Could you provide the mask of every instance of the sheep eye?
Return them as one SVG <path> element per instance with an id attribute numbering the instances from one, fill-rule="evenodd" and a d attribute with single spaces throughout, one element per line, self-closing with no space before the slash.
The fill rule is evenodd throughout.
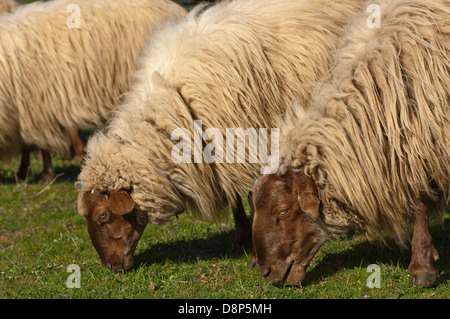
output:
<path id="1" fill-rule="evenodd" d="M 107 220 L 109 216 L 109 212 L 107 211 L 102 212 L 99 216 L 98 219 L 103 222 Z"/>
<path id="2" fill-rule="evenodd" d="M 289 215 L 287 214 L 291 211 L 288 209 L 281 211 L 277 214 L 280 216 L 284 216 Z"/>

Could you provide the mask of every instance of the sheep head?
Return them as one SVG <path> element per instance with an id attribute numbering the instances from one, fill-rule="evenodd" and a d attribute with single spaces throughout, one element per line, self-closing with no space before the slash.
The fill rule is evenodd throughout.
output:
<path id="1" fill-rule="evenodd" d="M 99 193 L 88 191 L 84 191 L 79 194 L 78 205 L 81 215 L 85 216 L 88 230 L 91 240 L 104 266 L 114 272 L 116 272 L 122 269 L 127 270 L 131 268 L 134 262 L 133 255 L 139 240 L 145 228 L 145 224 L 143 225 L 138 222 L 136 215 L 133 211 L 135 204 L 130 195 L 125 190 L 114 190 L 108 193 Z"/>
<path id="2" fill-rule="evenodd" d="M 289 168 L 284 175 L 271 174 L 262 176 L 255 184 L 252 191 L 249 195 L 249 203 L 254 213 L 253 226 L 253 240 L 257 264 L 262 275 L 272 283 L 284 282 L 288 285 L 300 285 L 306 275 L 306 269 L 314 256 L 325 240 L 319 225 L 320 223 L 319 200 L 316 187 L 312 179 L 305 175 L 302 169 L 297 171 Z"/>

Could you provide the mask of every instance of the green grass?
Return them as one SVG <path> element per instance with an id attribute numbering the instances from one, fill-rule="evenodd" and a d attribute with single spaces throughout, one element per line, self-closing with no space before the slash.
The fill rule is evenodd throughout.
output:
<path id="1" fill-rule="evenodd" d="M 55 157 L 54 162 L 57 174 L 65 173 L 49 186 L 38 184 L 41 163 L 33 153 L 32 172 L 28 185 L 15 185 L 14 173 L 18 166 L 18 158 L 8 164 L 0 163 L 0 298 L 237 298 L 286 298 L 449 298 L 450 264 L 449 234 L 450 224 L 450 214 L 446 217 L 443 228 L 435 225 L 431 229 L 435 245 L 442 259 L 436 264 L 439 273 L 437 285 L 431 288 L 422 288 L 411 285 L 407 270 L 410 256 L 410 250 L 400 250 L 393 243 L 388 247 L 369 242 L 364 235 L 356 235 L 324 245 L 314 259 L 309 269 L 306 281 L 302 287 L 273 286 L 267 283 L 257 271 L 247 269 L 248 256 L 232 254 L 231 247 L 234 233 L 231 219 L 221 223 L 206 222 L 185 214 L 165 225 L 148 225 L 139 243 L 136 253 L 136 268 L 126 273 L 112 274 L 100 265 L 98 256 L 89 239 L 84 218 L 78 215 L 76 209 L 77 192 L 73 184 L 79 171 L 79 165 L 61 157 Z M 369 274 L 366 267 L 371 264 L 378 264 L 381 270 L 381 288 L 369 289 L 366 284 Z M 70 275 L 66 268 L 71 264 L 79 264 L 81 273 L 81 288 L 67 288 L 66 281 Z M 199 1 L 193 0 L 178 0 L 187 7 Z M 19 0 L 24 3 L 34 0 Z"/>
<path id="2" fill-rule="evenodd" d="M 60 157 L 54 159 L 56 174 L 65 173 L 49 186 L 38 184 L 41 163 L 33 153 L 31 180 L 25 185 L 15 185 L 14 172 L 18 166 L 18 158 L 7 164 L 0 164 L 0 298 L 239 298 L 286 298 L 449 298 L 450 264 L 449 244 L 450 214 L 446 216 L 444 226 L 435 225 L 431 227 L 434 243 L 442 258 L 436 265 L 439 271 L 437 284 L 431 288 L 416 287 L 411 284 L 407 269 L 410 256 L 410 250 L 401 250 L 392 244 L 387 247 L 368 241 L 364 235 L 355 235 L 325 244 L 314 259 L 308 271 L 307 279 L 302 287 L 272 286 L 255 270 L 247 270 L 248 255 L 242 254 L 233 254 L 231 248 L 234 233 L 232 219 L 217 224 L 197 219 L 186 213 L 164 225 L 148 225 L 137 247 L 135 268 L 125 273 L 112 274 L 100 265 L 98 256 L 90 241 L 84 219 L 76 212 L 76 199 L 77 193 L 74 183 L 80 167 L 71 161 Z M 71 264 L 79 264 L 81 275 L 81 288 L 67 288 L 66 283 L 68 276 L 67 267 Z M 371 264 L 378 264 L 381 270 L 381 288 L 368 288 L 366 284 L 369 274 L 366 267 Z"/>

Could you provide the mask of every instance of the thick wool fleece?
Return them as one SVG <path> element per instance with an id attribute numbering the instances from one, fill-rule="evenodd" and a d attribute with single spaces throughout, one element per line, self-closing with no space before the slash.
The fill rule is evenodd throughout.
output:
<path id="1" fill-rule="evenodd" d="M 175 18 L 185 15 L 185 10 L 176 4 L 167 0 L 56 0 L 45 2 L 39 2 L 20 6 L 14 14 L 2 15 L 0 22 L 0 158 L 6 159 L 18 153 L 23 146 L 33 145 L 53 153 L 69 153 L 70 136 L 68 131 L 82 127 L 102 125 L 109 116 L 109 111 L 121 101 L 121 96 L 129 87 L 129 76 L 136 68 L 135 60 L 143 46 L 146 35 L 166 19 Z"/>
<path id="2" fill-rule="evenodd" d="M 381 10 L 380 28 L 369 28 L 367 24 L 368 15 L 366 11 L 350 25 L 341 42 L 342 46 L 335 55 L 335 65 L 328 79 L 313 98 L 310 107 L 306 110 L 298 103 L 295 116 L 286 121 L 286 137 L 283 143 L 280 156 L 284 157 L 284 162 L 279 171 L 280 175 L 288 167 L 303 167 L 306 173 L 312 177 L 319 191 L 326 223 L 332 235 L 342 233 L 350 228 L 358 226 L 381 237 L 385 235 L 393 237 L 403 246 L 408 240 L 409 226 L 414 211 L 416 199 L 422 196 L 430 199 L 430 204 L 438 207 L 449 206 L 450 196 L 450 1 L 397 0 L 380 2 Z"/>
<path id="3" fill-rule="evenodd" d="M 177 142 L 170 139 L 175 129 L 184 128 L 194 137 L 194 120 L 202 120 L 203 129 L 217 128 L 225 139 L 227 128 L 269 128 L 275 127 L 277 117 L 282 115 L 295 97 L 307 103 L 315 83 L 329 69 L 332 54 L 348 20 L 357 15 L 364 2 L 351 0 L 336 1 L 334 6 L 325 0 L 264 0 L 237 0 L 221 2 L 208 8 L 198 7 L 177 23 L 161 28 L 147 43 L 139 63 L 140 68 L 135 75 L 135 80 L 123 103 L 118 107 L 106 130 L 98 133 L 88 142 L 86 161 L 79 178 L 81 192 L 95 189 L 106 191 L 118 188 L 132 188 L 132 196 L 141 212 L 150 222 L 161 222 L 183 211 L 187 204 L 207 218 L 219 217 L 229 203 L 234 204 L 238 193 L 243 193 L 253 182 L 259 171 L 260 163 L 249 163 L 247 142 L 245 163 L 186 163 L 175 164 L 171 157 L 171 151 Z M 108 148 L 127 150 L 127 157 L 118 151 L 109 151 Z M 219 147 L 219 142 L 212 138 L 206 142 Z"/>

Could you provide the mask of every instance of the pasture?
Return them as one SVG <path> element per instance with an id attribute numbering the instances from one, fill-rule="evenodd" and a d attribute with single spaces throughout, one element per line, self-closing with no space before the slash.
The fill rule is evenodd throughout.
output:
<path id="1" fill-rule="evenodd" d="M 114 274 L 101 266 L 98 256 L 91 243 L 83 217 L 78 215 L 76 207 L 77 190 L 73 184 L 81 166 L 64 157 L 54 157 L 54 165 L 58 177 L 52 184 L 44 185 L 37 183 L 42 165 L 36 153 L 32 153 L 32 173 L 27 184 L 16 184 L 14 174 L 19 162 L 19 157 L 7 164 L 1 163 L 0 181 L 0 298 L 221 298 L 270 299 L 315 298 L 450 298 L 450 243 L 449 238 L 450 216 L 447 212 L 443 227 L 432 222 L 431 233 L 441 258 L 436 264 L 438 271 L 437 285 L 428 289 L 411 285 L 407 269 L 411 251 L 398 249 L 394 243 L 384 246 L 376 242 L 371 242 L 362 234 L 354 234 L 346 238 L 328 243 L 322 247 L 310 266 L 306 281 L 302 287 L 278 286 L 269 285 L 256 269 L 247 270 L 248 255 L 235 253 L 231 249 L 234 232 L 232 219 L 214 223 L 197 219 L 186 212 L 166 225 L 148 225 L 137 247 L 135 267 L 131 271 Z M 380 267 L 380 288 L 369 288 L 366 283 L 370 275 L 366 268 L 373 263 Z M 73 263 L 80 267 L 80 288 L 68 288 L 67 281 L 71 274 L 67 267 Z"/>
<path id="2" fill-rule="evenodd" d="M 37 154 L 32 152 L 31 173 L 27 183 L 17 184 L 14 174 L 18 167 L 20 158 L 16 157 L 9 163 L 0 162 L 0 299 L 18 298 L 23 299 L 110 299 L 121 298 L 182 299 L 343 299 L 450 299 L 450 211 L 442 223 L 431 222 L 431 231 L 434 244 L 440 255 L 440 259 L 435 265 L 438 270 L 437 282 L 433 287 L 425 288 L 412 285 L 408 273 L 411 251 L 399 249 L 391 240 L 387 245 L 371 241 L 363 234 L 352 234 L 345 238 L 327 243 L 318 252 L 308 269 L 306 281 L 299 287 L 270 285 L 255 269 L 247 270 L 248 254 L 233 252 L 234 224 L 232 218 L 223 221 L 211 222 L 199 219 L 186 212 L 165 225 L 148 225 L 137 247 L 135 255 L 135 266 L 128 272 L 112 273 L 103 267 L 97 254 L 91 243 L 84 218 L 77 213 L 77 190 L 74 184 L 79 173 L 81 165 L 66 157 L 53 156 L 53 162 L 57 177 L 49 184 L 39 184 L 42 163 Z M 370 265 L 378 266 L 380 287 L 368 288 L 372 273 L 367 271 Z M 79 287 L 72 287 L 70 265 L 77 265 L 79 270 Z M 187 6 L 194 1 L 179 0 L 183 5 Z M 246 213 L 252 217 L 245 201 Z"/>

